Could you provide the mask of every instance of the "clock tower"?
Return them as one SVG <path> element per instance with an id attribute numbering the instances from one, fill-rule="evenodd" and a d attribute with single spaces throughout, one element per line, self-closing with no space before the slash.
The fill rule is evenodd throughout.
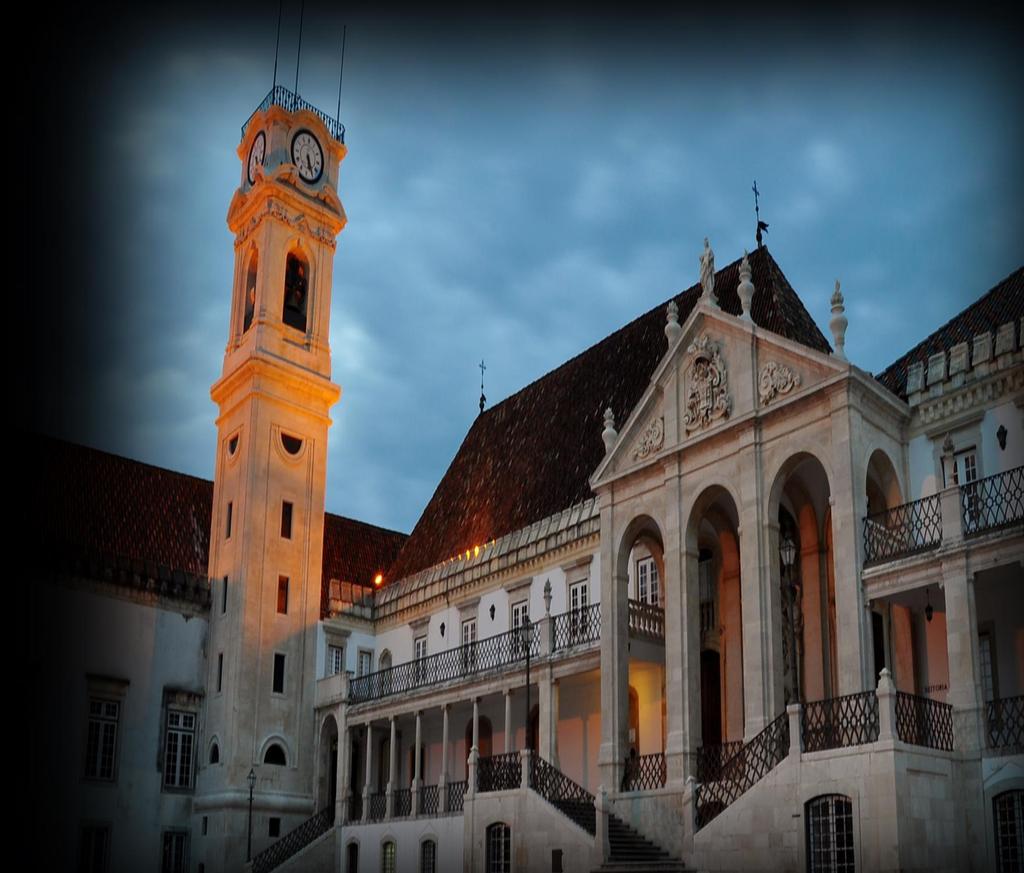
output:
<path id="1" fill-rule="evenodd" d="M 203 725 L 192 856 L 210 872 L 243 870 L 249 849 L 250 780 L 252 789 L 252 855 L 314 813 L 314 698 L 317 628 L 320 619 L 327 441 L 330 409 L 341 395 L 331 379 L 329 335 L 332 271 L 337 236 L 347 221 L 337 193 L 340 165 L 346 154 L 343 126 L 278 85 L 245 124 L 238 150 L 242 176 L 227 213 L 235 250 L 231 313 L 222 374 L 210 390 L 219 412 L 209 569 L 213 587 L 208 649 L 205 721 Z"/>

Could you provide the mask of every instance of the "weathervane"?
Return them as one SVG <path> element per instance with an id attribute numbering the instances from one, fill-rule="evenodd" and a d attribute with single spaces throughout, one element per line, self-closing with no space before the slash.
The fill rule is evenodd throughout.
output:
<path id="1" fill-rule="evenodd" d="M 752 190 L 755 195 L 755 213 L 757 221 L 756 224 L 756 232 L 755 236 L 758 248 L 763 248 L 762 231 L 767 232 L 769 226 L 767 222 L 760 221 L 759 212 L 759 193 L 755 179 Z"/>
<path id="2" fill-rule="evenodd" d="M 484 411 L 486 400 L 484 392 L 484 372 L 486 368 L 483 358 L 478 366 L 481 371 L 481 391 L 479 403 L 480 413 Z"/>

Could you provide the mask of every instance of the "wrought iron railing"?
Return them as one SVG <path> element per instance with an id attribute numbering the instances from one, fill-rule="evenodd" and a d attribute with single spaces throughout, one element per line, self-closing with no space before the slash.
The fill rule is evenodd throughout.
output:
<path id="1" fill-rule="evenodd" d="M 355 678 L 350 683 L 349 702 L 360 703 L 467 676 L 488 672 L 525 661 L 527 648 L 518 629 L 504 633 Z M 531 658 L 539 654 L 539 634 L 532 633 L 530 645 Z"/>
<path id="2" fill-rule="evenodd" d="M 740 739 L 716 745 L 702 746 L 697 749 L 696 764 L 696 778 L 699 783 L 714 781 L 720 778 L 722 769 L 726 762 L 742 748 L 743 743 Z"/>
<path id="3" fill-rule="evenodd" d="M 478 790 L 482 792 L 487 792 L 514 789 L 521 787 L 522 768 L 520 752 L 514 751 L 478 759 L 477 768 Z"/>
<path id="4" fill-rule="evenodd" d="M 386 814 L 386 792 L 376 792 L 369 795 L 369 813 L 368 817 L 370 821 L 379 821 L 384 819 Z"/>
<path id="5" fill-rule="evenodd" d="M 863 523 L 863 530 L 865 553 L 865 563 L 875 563 L 909 555 L 938 546 L 941 542 L 941 509 L 938 494 L 865 516 Z"/>
<path id="6" fill-rule="evenodd" d="M 899 740 L 911 744 L 941 750 L 952 751 L 954 747 L 953 714 L 953 706 L 929 698 L 898 691 L 896 697 L 896 732 Z"/>
<path id="7" fill-rule="evenodd" d="M 600 639 L 601 612 L 599 603 L 555 615 L 552 619 L 553 625 L 553 652 L 597 641 Z"/>
<path id="8" fill-rule="evenodd" d="M 467 788 L 467 781 L 463 780 L 464 781 L 448 782 L 448 811 L 454 813 L 462 813 L 464 806 L 464 798 Z"/>
<path id="9" fill-rule="evenodd" d="M 276 868 L 330 829 L 334 821 L 334 810 L 333 805 L 320 811 L 258 854 L 252 860 L 252 873 L 266 873 Z"/>
<path id="10" fill-rule="evenodd" d="M 439 812 L 439 785 L 427 785 L 421 787 L 419 790 L 418 814 L 422 816 L 437 816 Z"/>
<path id="11" fill-rule="evenodd" d="M 665 753 L 655 753 L 636 757 L 626 757 L 621 788 L 622 792 L 649 790 L 665 787 L 667 777 Z"/>
<path id="12" fill-rule="evenodd" d="M 878 741 L 880 727 L 878 697 L 874 690 L 834 698 L 805 703 L 801 707 L 801 725 L 802 745 L 805 753 L 854 746 Z"/>
<path id="13" fill-rule="evenodd" d="M 349 823 L 358 822 L 362 820 L 363 806 L 363 798 L 361 793 L 354 792 L 349 795 L 346 818 Z"/>
<path id="14" fill-rule="evenodd" d="M 988 732 L 988 743 L 990 748 L 1005 751 L 1024 752 L 1024 694 L 990 701 L 986 704 L 986 717 Z"/>
<path id="15" fill-rule="evenodd" d="M 705 826 L 788 756 L 790 739 L 788 713 L 783 713 L 746 744 L 724 764 L 718 780 L 697 785 L 697 828 Z"/>
<path id="16" fill-rule="evenodd" d="M 594 796 L 559 770 L 534 753 L 530 758 L 529 771 L 530 787 L 543 798 L 570 816 L 590 833 L 595 834 L 596 824 L 594 820 Z"/>
<path id="17" fill-rule="evenodd" d="M 266 110 L 272 105 L 277 105 L 290 112 L 305 110 L 311 111 L 324 123 L 333 138 L 343 143 L 345 135 L 345 128 L 343 124 L 328 115 L 303 99 L 289 89 L 282 85 L 275 85 L 242 126 L 241 136 L 242 140 L 253 117 L 258 113 Z"/>
<path id="18" fill-rule="evenodd" d="M 409 817 L 412 813 L 412 798 L 411 789 L 407 788 L 401 788 L 393 790 L 393 804 L 392 815 L 395 817 Z"/>
<path id="19" fill-rule="evenodd" d="M 658 606 L 634 600 L 629 600 L 629 632 L 634 635 L 654 640 L 663 640 L 665 623 L 663 608 Z"/>
<path id="20" fill-rule="evenodd" d="M 1019 467 L 960 486 L 961 506 L 964 536 L 972 536 L 1024 522 L 1024 465 Z"/>

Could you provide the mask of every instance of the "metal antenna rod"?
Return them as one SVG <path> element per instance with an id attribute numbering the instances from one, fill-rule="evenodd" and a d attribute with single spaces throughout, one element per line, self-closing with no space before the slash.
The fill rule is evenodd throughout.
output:
<path id="1" fill-rule="evenodd" d="M 283 7 L 283 0 L 279 0 L 279 14 L 277 28 L 277 34 L 275 48 L 275 54 L 274 71 L 272 91 L 276 90 L 276 82 L 278 66 L 281 26 Z"/>
<path id="2" fill-rule="evenodd" d="M 298 88 L 299 66 L 301 55 L 302 34 L 304 13 L 304 0 L 303 1 L 300 7 L 300 21 L 297 57 L 294 94 L 298 97 Z"/>
<path id="3" fill-rule="evenodd" d="M 478 366 L 481 371 L 481 392 L 479 404 L 481 415 L 484 410 L 486 399 L 484 392 L 484 372 L 486 368 L 483 358 Z"/>
<path id="4" fill-rule="evenodd" d="M 339 79 L 339 89 L 337 107 L 336 120 L 340 125 L 340 112 L 344 66 L 345 50 L 347 26 L 346 24 L 343 28 L 343 34 L 341 54 L 341 69 Z"/>

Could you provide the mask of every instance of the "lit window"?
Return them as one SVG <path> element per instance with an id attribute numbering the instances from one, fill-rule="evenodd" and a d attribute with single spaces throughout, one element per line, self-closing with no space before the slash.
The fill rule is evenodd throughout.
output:
<path id="1" fill-rule="evenodd" d="M 381 862 L 381 869 L 382 873 L 396 873 L 396 844 L 392 841 L 387 841 L 382 845 Z"/>
<path id="2" fill-rule="evenodd" d="M 277 612 L 280 614 L 287 614 L 288 610 L 288 599 L 289 579 L 285 576 L 280 576 L 278 585 Z"/>
<path id="3" fill-rule="evenodd" d="M 120 701 L 90 698 L 89 703 L 89 715 L 86 760 L 86 778 L 110 781 L 115 780 L 115 767 L 117 747 L 117 735 L 120 712 Z"/>
<path id="4" fill-rule="evenodd" d="M 335 645 L 327 645 L 327 656 L 326 675 L 330 676 L 340 674 L 344 669 L 344 647 Z"/>
<path id="5" fill-rule="evenodd" d="M 164 776 L 163 783 L 166 788 L 182 789 L 191 788 L 193 784 L 193 766 L 196 726 L 196 713 L 169 710 L 167 714 L 164 762 Z"/>

